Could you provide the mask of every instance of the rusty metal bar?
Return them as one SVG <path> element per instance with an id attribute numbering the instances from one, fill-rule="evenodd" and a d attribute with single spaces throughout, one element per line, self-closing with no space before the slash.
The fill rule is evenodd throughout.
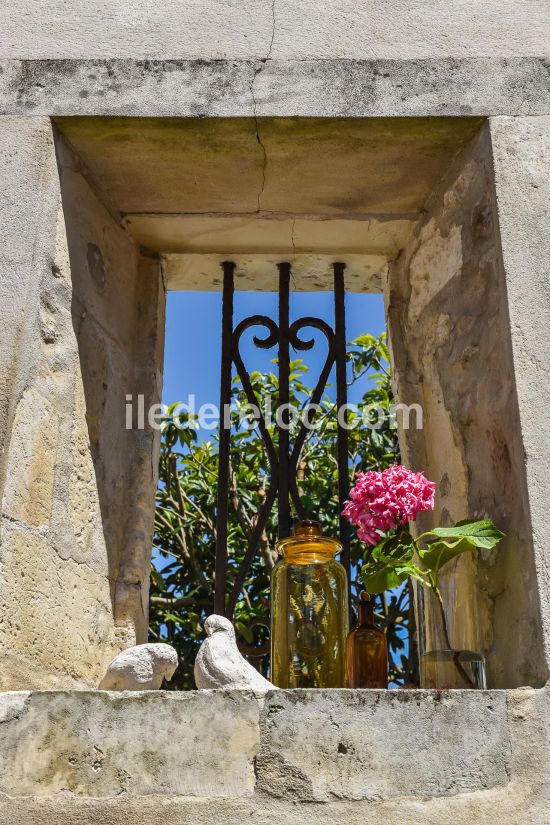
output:
<path id="1" fill-rule="evenodd" d="M 278 502 L 278 532 L 279 538 L 287 537 L 290 533 L 289 467 L 289 452 L 290 434 L 289 430 L 290 412 L 288 408 L 289 399 L 290 353 L 289 330 L 289 310 L 290 262 L 278 263 L 279 275 L 279 340 L 278 357 L 279 379 L 279 408 L 278 413 L 279 455 Z"/>
<path id="2" fill-rule="evenodd" d="M 215 590 L 214 599 L 214 613 L 225 616 L 226 610 L 226 601 L 225 597 L 227 570 L 228 508 L 230 445 L 230 422 L 231 380 L 233 356 L 232 342 L 233 334 L 234 272 L 236 265 L 232 262 L 226 261 L 222 263 L 223 273 L 222 328 L 222 347 L 220 387 L 220 418 L 219 455 L 216 522 Z"/>
<path id="3" fill-rule="evenodd" d="M 333 265 L 334 279 L 334 296 L 336 376 L 338 427 L 337 459 L 338 465 L 339 528 L 340 540 L 343 546 L 340 561 L 346 570 L 349 590 L 351 581 L 349 534 L 349 524 L 342 514 L 343 508 L 349 493 L 349 458 L 347 422 L 347 363 L 346 340 L 345 293 L 344 273 L 345 263 L 335 261 Z"/>
<path id="4" fill-rule="evenodd" d="M 311 395 L 308 407 L 305 411 L 309 418 L 309 408 L 315 408 L 319 403 L 325 390 L 335 358 L 335 337 L 333 329 L 325 322 L 320 319 L 312 317 L 305 317 L 293 322 L 289 329 L 291 347 L 298 351 L 312 350 L 314 343 L 314 339 L 304 340 L 299 337 L 300 330 L 309 327 L 322 331 L 326 339 L 328 349 L 326 358 L 317 383 Z M 306 424 L 302 421 L 290 455 L 289 480 L 290 495 L 299 518 L 303 520 L 312 517 L 305 510 L 301 500 L 297 481 L 299 460 L 308 432 Z"/>

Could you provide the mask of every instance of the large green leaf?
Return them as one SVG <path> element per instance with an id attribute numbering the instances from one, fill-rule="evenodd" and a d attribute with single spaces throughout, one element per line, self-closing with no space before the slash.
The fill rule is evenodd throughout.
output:
<path id="1" fill-rule="evenodd" d="M 491 549 L 497 545 L 504 537 L 504 533 L 498 530 L 490 519 L 485 519 L 476 521 L 468 520 L 459 521 L 454 527 L 441 527 L 435 528 L 425 535 L 434 535 L 440 538 L 455 539 L 467 538 L 474 546 L 486 549 Z"/>
<path id="2" fill-rule="evenodd" d="M 375 546 L 372 550 L 372 557 L 375 561 L 384 562 L 390 564 L 395 564 L 399 562 L 408 561 L 412 560 L 413 554 L 413 541 L 411 535 L 405 532 L 390 536 L 384 539 Z"/>
<path id="3" fill-rule="evenodd" d="M 387 537 L 380 542 L 372 549 L 370 558 L 361 570 L 364 588 L 371 594 L 377 594 L 400 586 L 407 578 L 412 577 L 423 581 L 423 573 L 413 561 L 413 540 L 409 532 L 403 531 L 395 535 Z"/>
<path id="4" fill-rule="evenodd" d="M 505 535 L 495 527 L 490 519 L 475 521 L 467 520 L 456 523 L 455 527 L 435 528 L 420 538 L 436 536 L 436 540 L 430 542 L 426 548 L 419 550 L 419 555 L 424 566 L 433 576 L 436 581 L 441 568 L 450 561 L 463 553 L 479 549 L 493 549 Z"/>
<path id="5" fill-rule="evenodd" d="M 408 573 L 401 568 L 397 570 L 387 565 L 372 565 L 366 564 L 362 570 L 362 576 L 364 588 L 369 594 L 374 595 L 390 590 L 399 586 L 407 579 Z"/>
<path id="6" fill-rule="evenodd" d="M 389 564 L 373 562 L 369 562 L 362 567 L 362 579 L 365 590 L 371 595 L 375 595 L 398 587 L 410 577 L 426 583 L 422 571 L 413 563 L 401 563 Z"/>
<path id="7" fill-rule="evenodd" d="M 424 568 L 428 571 L 436 578 L 441 568 L 450 561 L 465 552 L 472 551 L 477 547 L 469 538 L 462 538 L 454 541 L 447 541 L 442 540 L 433 542 L 425 549 L 418 551 Z"/>

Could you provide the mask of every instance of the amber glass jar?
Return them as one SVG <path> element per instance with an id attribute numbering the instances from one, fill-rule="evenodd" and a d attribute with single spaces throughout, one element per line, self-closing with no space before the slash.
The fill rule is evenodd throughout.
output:
<path id="1" fill-rule="evenodd" d="M 362 592 L 358 606 L 358 624 L 349 634 L 346 645 L 347 671 L 348 684 L 350 688 L 377 688 L 386 689 L 388 682 L 388 655 L 387 638 L 383 631 L 376 627 L 374 623 L 374 602 L 366 592 Z"/>
<path id="2" fill-rule="evenodd" d="M 348 629 L 347 577 L 344 568 L 333 558 L 342 548 L 340 542 L 323 535 L 318 522 L 305 521 L 297 524 L 293 536 L 279 541 L 277 546 L 282 558 L 273 569 L 271 589 L 271 679 L 279 688 L 337 688 L 346 686 L 345 646 Z"/>

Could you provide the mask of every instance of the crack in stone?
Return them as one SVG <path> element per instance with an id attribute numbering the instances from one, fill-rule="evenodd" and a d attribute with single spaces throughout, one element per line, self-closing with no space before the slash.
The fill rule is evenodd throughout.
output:
<path id="1" fill-rule="evenodd" d="M 265 59 L 266 62 L 271 59 L 271 56 L 274 42 L 276 26 L 276 10 L 275 12 L 276 4 L 276 0 L 272 0 L 272 28 L 271 39 L 269 47 L 267 56 Z"/>
<path id="2" fill-rule="evenodd" d="M 291 235 L 292 257 L 292 263 L 294 263 L 296 258 L 295 233 L 295 228 L 296 218 L 293 218 L 291 228 Z M 293 270 L 291 268 L 290 272 L 293 284 L 295 289 L 297 289 L 297 285 Z"/>
<path id="3" fill-rule="evenodd" d="M 254 87 L 256 79 L 259 73 L 261 73 L 263 65 L 254 68 L 254 72 L 250 87 L 252 99 L 256 139 L 262 153 L 262 173 L 260 189 L 257 196 L 257 207 L 256 212 L 261 213 L 261 201 L 266 183 L 267 151 L 260 135 L 258 118 L 257 113 L 257 104 Z"/>
<path id="4" fill-rule="evenodd" d="M 257 213 L 261 213 L 261 200 L 265 189 L 266 181 L 267 155 L 266 148 L 261 138 L 259 128 L 259 124 L 257 112 L 257 102 L 255 94 L 255 85 L 257 77 L 262 71 L 268 61 L 270 61 L 274 43 L 276 27 L 276 13 L 275 8 L 276 0 L 272 0 L 272 26 L 271 37 L 266 57 L 261 59 L 260 65 L 254 67 L 252 80 L 250 86 L 252 101 L 256 138 L 262 153 L 262 177 L 260 189 L 257 198 Z"/>
<path id="5" fill-rule="evenodd" d="M 33 535 L 43 538 L 47 537 L 49 533 L 49 529 L 47 525 L 31 525 L 7 513 L 0 514 L 0 519 L 10 525 L 12 525 L 21 530 L 28 532 Z"/>

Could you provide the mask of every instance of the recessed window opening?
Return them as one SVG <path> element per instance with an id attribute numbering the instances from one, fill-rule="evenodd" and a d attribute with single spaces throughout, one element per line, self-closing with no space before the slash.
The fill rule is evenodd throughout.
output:
<path id="1" fill-rule="evenodd" d="M 180 665 L 169 687 L 176 689 L 193 689 L 193 662 L 204 635 L 203 622 L 214 609 L 216 498 L 218 480 L 220 371 L 222 355 L 222 296 L 221 292 L 177 291 L 168 292 L 163 397 L 166 413 L 162 432 L 150 597 L 150 639 L 174 644 L 180 656 Z M 347 292 L 345 297 L 347 350 L 348 440 L 350 483 L 359 471 L 384 468 L 400 460 L 395 424 L 390 420 L 391 378 L 386 346 L 383 295 Z M 242 382 L 232 367 L 226 596 L 227 600 L 244 559 L 248 540 L 270 486 L 270 462 Z M 338 537 L 339 519 L 337 452 L 336 368 L 333 364 L 298 462 L 297 483 L 306 516 L 321 521 L 325 534 Z M 270 678 L 270 574 L 277 559 L 276 546 L 279 511 L 275 502 L 232 611 L 239 649 L 264 676 Z M 409 642 L 411 604 L 409 585 L 376 597 L 375 613 L 389 640 L 391 687 L 415 683 L 417 668 Z M 266 349 L 256 346 L 253 337 L 266 338 L 269 330 L 254 325 L 242 334 L 240 351 L 260 408 L 265 416 L 275 447 L 279 449 L 276 421 L 279 393 L 277 347 Z M 321 375 L 329 349 L 323 331 L 310 327 L 301 331 L 300 338 L 313 341 L 312 349 L 290 352 L 289 401 L 297 415 L 304 410 Z M 334 297 L 332 293 L 290 291 L 290 324 L 307 315 L 334 326 Z M 234 298 L 234 328 L 253 315 L 276 319 L 279 311 L 278 292 L 236 291 Z M 354 605 L 361 591 L 361 567 L 368 549 L 350 534 L 350 590 Z M 290 449 L 299 429 L 297 423 L 290 426 Z M 291 520 L 299 518 L 295 508 L 291 508 Z"/>
<path id="2" fill-rule="evenodd" d="M 186 402 L 195 393 L 195 408 L 182 411 L 189 418 L 204 408 L 198 430 L 173 428 L 176 436 L 168 443 L 169 420 L 164 422 L 160 499 L 165 493 L 168 506 L 157 515 L 156 544 L 173 542 L 162 558 L 156 549 L 152 593 L 152 637 L 177 639 L 182 663 L 176 684 L 192 687 L 191 670 L 205 616 L 225 604 L 235 622 L 241 650 L 268 676 L 267 584 L 275 537 L 268 523 L 254 560 L 259 577 L 236 584 L 252 516 L 269 496 L 269 467 L 254 435 L 236 415 L 229 442 L 233 479 L 227 466 L 228 556 L 220 568 L 226 587 L 208 566 L 215 566 L 218 471 L 216 412 L 220 399 L 222 300 L 223 260 L 236 262 L 233 333 L 252 313 L 278 319 L 278 262 L 291 261 L 289 326 L 305 316 L 323 315 L 314 302 L 326 300 L 326 323 L 334 331 L 332 262 L 344 261 L 348 328 L 343 345 L 372 332 L 372 313 L 361 310 L 361 324 L 352 329 L 353 302 L 384 291 L 404 471 L 392 472 L 390 499 L 400 480 L 415 475 L 427 498 L 415 493 L 410 507 L 385 511 L 375 520 L 366 488 L 350 532 L 352 595 L 356 595 L 359 552 L 352 542 L 365 517 L 364 542 L 388 535 L 394 555 L 369 560 L 368 592 L 380 594 L 416 575 L 418 631 L 423 686 L 442 687 L 544 685 L 547 668 L 536 597 L 537 576 L 498 227 L 490 132 L 481 118 L 241 118 L 218 119 L 60 118 L 58 151 L 73 285 L 75 332 L 78 342 L 86 416 L 97 487 L 97 538 L 108 565 L 102 589 L 110 603 L 103 644 L 146 640 L 145 580 L 153 511 L 154 475 L 158 437 L 152 426 L 118 428 L 121 397 L 136 396 L 152 409 L 159 398 L 165 292 L 170 291 L 164 403 Z M 315 457 L 325 448 L 326 473 L 296 463 L 296 484 L 311 512 L 333 537 L 343 498 L 337 498 L 339 467 L 336 432 L 327 424 L 321 435 L 314 431 L 307 443 Z M 274 329 L 268 325 L 241 330 L 240 347 L 253 384 L 277 397 L 279 371 L 272 362 L 280 347 L 253 347 L 254 335 L 265 341 Z M 326 348 L 325 327 L 299 328 L 300 340 L 313 339 L 312 349 L 290 347 L 292 386 L 315 387 Z M 443 573 L 430 539 L 466 522 L 491 521 L 490 547 L 460 541 L 460 558 L 446 552 Z M 349 481 L 378 438 L 377 470 L 397 457 L 373 427 L 369 435 L 350 433 Z M 177 343 L 171 345 L 170 318 L 178 291 L 192 316 L 179 322 Z M 166 487 L 198 451 L 201 458 L 180 490 Z M 416 684 L 415 668 L 397 675 L 401 652 L 395 643 L 393 681 Z M 363 343 L 354 345 L 347 365 L 350 384 L 352 363 L 368 367 Z M 288 517 L 277 504 L 270 518 L 280 526 L 296 518 L 295 499 Z M 325 403 L 333 402 L 342 382 L 331 374 Z M 210 290 L 202 310 L 193 305 L 193 290 Z M 419 568 L 413 533 L 422 535 L 424 560 Z M 348 400 L 356 404 L 364 390 L 351 383 Z M 508 641 L 519 629 L 522 641 L 511 649 Z M 406 597 L 386 609 L 405 611 Z M 207 573 L 199 568 L 197 553 L 207 560 Z M 229 385 L 239 404 L 239 383 Z M 302 405 L 306 395 L 298 389 L 295 402 Z M 436 578 L 427 579 L 426 557 Z M 375 611 L 385 620 L 380 598 Z M 354 438 L 362 439 L 354 458 Z M 169 390 L 172 373 L 179 382 Z"/>

